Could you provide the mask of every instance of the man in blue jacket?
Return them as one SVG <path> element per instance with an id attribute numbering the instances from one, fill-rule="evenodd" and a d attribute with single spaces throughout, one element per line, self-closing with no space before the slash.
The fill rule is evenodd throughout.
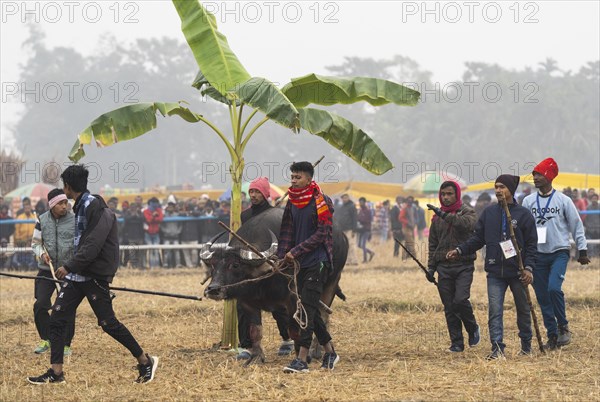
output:
<path id="1" fill-rule="evenodd" d="M 45 373 L 36 377 L 28 377 L 28 381 L 33 384 L 64 383 L 63 362 L 63 351 L 65 340 L 65 330 L 75 318 L 76 311 L 83 298 L 87 299 L 103 330 L 126 348 L 137 359 L 139 374 L 136 383 L 147 383 L 153 380 L 158 363 L 158 357 L 146 354 L 128 329 L 116 318 L 113 308 L 109 285 L 112 281 L 119 265 L 119 250 L 117 221 L 115 215 L 100 196 L 90 194 L 87 186 L 89 171 L 82 165 L 70 165 L 61 175 L 64 185 L 64 193 L 70 199 L 76 199 L 73 210 L 75 214 L 74 255 L 56 271 L 56 278 L 65 280 L 53 307 L 50 320 L 51 368 Z"/>
<path id="2" fill-rule="evenodd" d="M 517 313 L 517 324 L 521 341 L 520 355 L 527 355 L 531 353 L 531 343 L 532 335 L 530 309 L 526 296 L 525 286 L 532 284 L 537 242 L 537 234 L 534 219 L 530 212 L 516 203 L 514 195 L 520 180 L 518 176 L 502 175 L 495 180 L 495 192 L 499 199 L 503 196 L 507 203 L 512 217 L 512 222 L 508 222 L 507 217 L 500 203 L 486 207 L 476 225 L 474 233 L 469 239 L 447 254 L 447 259 L 452 260 L 461 255 L 472 254 L 486 245 L 485 269 L 487 273 L 487 283 L 489 311 L 488 323 L 492 350 L 486 359 L 491 360 L 503 357 L 505 345 L 503 341 L 503 306 L 506 290 L 510 287 L 515 301 Z M 523 274 L 519 274 L 519 265 L 514 250 L 510 251 L 511 240 L 508 224 L 513 226 L 518 246 L 521 250 L 525 270 Z"/>
<path id="3" fill-rule="evenodd" d="M 545 348 L 552 350 L 571 343 L 571 336 L 567 321 L 564 294 L 561 286 L 564 281 L 571 248 L 569 234 L 575 239 L 578 252 L 578 262 L 583 265 L 589 264 L 584 227 L 573 201 L 568 197 L 552 188 L 552 181 L 558 174 L 558 167 L 553 158 L 547 158 L 538 164 L 533 171 L 533 180 L 538 192 L 528 196 L 523 200 L 523 205 L 534 217 L 537 225 L 538 237 L 534 288 L 538 302 L 541 308 L 544 322 L 547 331 L 548 341 Z"/>

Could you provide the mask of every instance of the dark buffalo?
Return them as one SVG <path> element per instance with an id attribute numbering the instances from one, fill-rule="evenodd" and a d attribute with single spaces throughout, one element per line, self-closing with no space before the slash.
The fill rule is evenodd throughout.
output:
<path id="1" fill-rule="evenodd" d="M 236 299 L 248 313 L 255 314 L 261 310 L 270 311 L 282 307 L 286 309 L 290 318 L 289 332 L 292 339 L 296 339 L 298 332 L 298 325 L 292 317 L 296 310 L 296 298 L 289 290 L 289 278 L 283 275 L 276 274 L 256 282 L 248 283 L 239 286 L 235 285 L 245 280 L 258 278 L 268 274 L 273 269 L 266 259 L 276 256 L 277 244 L 283 213 L 283 209 L 273 208 L 251 218 L 236 233 L 261 251 L 261 256 L 249 251 L 241 242 L 234 238 L 228 243 L 216 243 L 216 239 L 211 240 L 200 253 L 202 260 L 211 271 L 211 280 L 205 291 L 205 296 L 215 300 Z M 336 294 L 343 297 L 338 285 L 348 252 L 348 238 L 334 226 L 333 271 L 324 287 L 321 300 L 325 305 L 330 306 Z M 250 336 L 252 340 L 252 360 L 259 358 L 264 362 L 264 354 L 261 346 L 262 326 L 251 327 Z M 321 313 L 325 321 L 328 316 L 322 309 Z"/>

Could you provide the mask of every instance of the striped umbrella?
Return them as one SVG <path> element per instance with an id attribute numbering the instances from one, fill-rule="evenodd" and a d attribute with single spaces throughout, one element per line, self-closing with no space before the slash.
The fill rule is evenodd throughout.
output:
<path id="1" fill-rule="evenodd" d="M 464 180 L 457 178 L 452 174 L 442 173 L 434 171 L 426 171 L 415 176 L 406 182 L 403 186 L 404 190 L 410 190 L 425 194 L 430 193 L 438 193 L 440 186 L 444 181 L 451 180 L 457 182 L 460 186 L 461 190 L 466 188 L 466 184 Z"/>

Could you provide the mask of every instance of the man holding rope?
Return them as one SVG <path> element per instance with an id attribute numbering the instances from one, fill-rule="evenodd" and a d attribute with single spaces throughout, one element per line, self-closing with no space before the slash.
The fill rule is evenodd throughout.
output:
<path id="1" fill-rule="evenodd" d="M 453 260 L 462 255 L 469 255 L 486 246 L 485 269 L 487 273 L 488 306 L 489 314 L 488 324 L 492 349 L 486 359 L 491 360 L 498 359 L 504 356 L 505 343 L 503 341 L 503 306 L 506 291 L 509 287 L 514 297 L 517 313 L 517 324 L 521 341 L 520 355 L 529 355 L 531 351 L 532 330 L 530 310 L 525 287 L 533 282 L 533 275 L 537 242 L 537 234 L 533 217 L 527 209 L 516 204 L 514 195 L 519 183 L 520 177 L 506 174 L 498 177 L 495 183 L 495 191 L 498 198 L 504 197 L 513 219 L 510 223 L 501 204 L 490 205 L 484 210 L 475 227 L 474 233 L 469 239 L 447 254 L 447 259 Z M 519 272 L 519 266 L 512 243 L 508 225 L 513 225 L 518 246 L 522 251 L 523 263 L 525 268 L 522 275 Z"/>
<path id="2" fill-rule="evenodd" d="M 309 371 L 307 357 L 314 332 L 320 344 L 324 346 L 325 352 L 321 368 L 333 370 L 340 358 L 334 350 L 331 340 L 332 339 L 320 314 L 319 303 L 325 281 L 332 267 L 333 245 L 333 226 L 332 222 L 333 206 L 330 198 L 324 195 L 315 181 L 313 181 L 314 167 L 310 162 L 296 162 L 291 165 L 291 186 L 289 190 L 289 200 L 283 213 L 277 256 L 288 264 L 299 264 L 300 269 L 297 279 L 298 293 L 305 311 L 306 327 L 300 329 L 299 338 L 296 342 L 300 347 L 297 357 L 283 371 L 287 373 L 305 373 Z"/>
<path id="3" fill-rule="evenodd" d="M 474 271 L 475 253 L 467 254 L 453 261 L 446 260 L 446 253 L 468 239 L 472 233 L 476 222 L 475 211 L 469 206 L 462 203 L 460 187 L 455 181 L 444 181 L 440 187 L 438 197 L 441 204 L 441 209 L 427 203 L 427 207 L 435 213 L 433 217 L 430 229 L 428 242 L 429 248 L 428 271 L 427 278 L 430 282 L 434 281 L 435 272 L 438 272 L 438 289 L 444 310 L 451 343 L 448 352 L 462 352 L 464 349 L 463 324 L 468 334 L 468 347 L 473 347 L 480 343 L 480 330 L 474 315 L 472 306 L 469 300 Z"/>
<path id="4" fill-rule="evenodd" d="M 111 293 L 109 287 L 119 265 L 119 252 L 118 233 L 116 217 L 100 196 L 91 195 L 87 188 L 89 171 L 82 165 L 71 165 L 65 169 L 61 175 L 64 185 L 65 195 L 70 199 L 76 200 L 74 208 L 75 215 L 74 256 L 56 271 L 56 278 L 66 279 L 54 305 L 50 321 L 51 367 L 46 373 L 36 377 L 28 377 L 28 381 L 33 384 L 64 383 L 63 362 L 63 351 L 65 340 L 65 332 L 74 320 L 77 308 L 85 296 L 87 299 L 103 330 L 128 349 L 138 362 L 137 366 L 139 373 L 136 383 L 147 383 L 153 380 L 158 363 L 157 357 L 146 354 L 126 327 L 118 321 L 113 310 Z"/>
<path id="5" fill-rule="evenodd" d="M 68 200 L 62 189 L 55 188 L 48 193 L 49 210 L 39 216 L 35 226 L 32 241 L 32 250 L 38 258 L 39 271 L 37 276 L 41 278 L 54 278 L 54 267 L 62 266 L 72 256 L 74 240 L 74 214 L 68 210 Z M 41 340 L 33 353 L 40 354 L 47 352 L 50 348 L 49 334 L 50 310 L 52 306 L 51 297 L 55 290 L 60 291 L 58 285 L 48 280 L 35 279 L 34 295 L 36 300 L 33 307 L 35 325 Z M 71 354 L 71 343 L 74 333 L 75 319 L 66 328 L 64 355 L 67 356 Z"/>

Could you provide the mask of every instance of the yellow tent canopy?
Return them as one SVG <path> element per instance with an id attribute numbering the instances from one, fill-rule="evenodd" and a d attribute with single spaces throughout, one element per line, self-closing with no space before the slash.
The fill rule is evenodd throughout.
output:
<path id="1" fill-rule="evenodd" d="M 563 173 L 561 172 L 552 182 L 554 188 L 561 190 L 567 187 L 582 189 L 586 189 L 593 188 L 597 191 L 600 187 L 600 175 L 593 174 L 571 173 Z M 494 181 L 486 182 L 470 185 L 468 185 L 464 192 L 471 192 L 489 190 L 494 188 Z M 532 174 L 521 175 L 521 183 L 528 183 L 533 185 Z"/>

